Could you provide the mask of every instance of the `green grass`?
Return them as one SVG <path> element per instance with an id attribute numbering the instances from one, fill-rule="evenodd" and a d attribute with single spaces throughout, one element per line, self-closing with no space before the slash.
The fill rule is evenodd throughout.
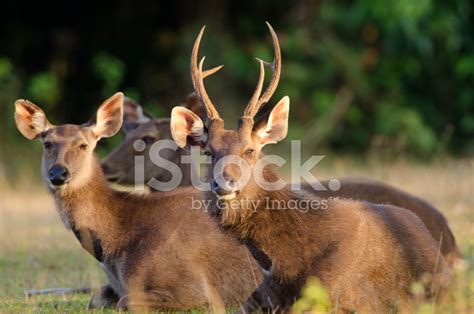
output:
<path id="1" fill-rule="evenodd" d="M 65 312 L 72 312 L 76 313 L 87 312 L 86 308 L 89 301 L 89 295 L 81 294 L 80 295 L 66 296 L 46 296 L 36 297 L 22 300 L 16 299 L 8 300 L 0 302 L 0 312 L 13 312 L 19 313 L 40 312 L 44 313 Z M 100 313 L 105 313 L 105 311 L 102 310 L 93 312 Z M 107 312 L 113 312 L 112 310 Z"/>
<path id="2" fill-rule="evenodd" d="M 28 312 L 45 312 L 49 313 L 71 311 L 69 312 L 85 312 L 91 295 L 88 294 L 64 295 L 45 295 L 28 297 L 27 292 L 31 289 L 42 289 L 50 287 L 89 287 L 92 282 L 96 282 L 95 287 L 99 287 L 101 282 L 105 282 L 105 277 L 100 269 L 88 255 L 69 238 L 65 236 L 65 241 L 71 244 L 71 248 L 57 248 L 51 243 L 51 248 L 46 241 L 46 246 L 33 251 L 21 247 L 2 252 L 0 259 L 0 313 L 9 312 L 23 313 Z"/>

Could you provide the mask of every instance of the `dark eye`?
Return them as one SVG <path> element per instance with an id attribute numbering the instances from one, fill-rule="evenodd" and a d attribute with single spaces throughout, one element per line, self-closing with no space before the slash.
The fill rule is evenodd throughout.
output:
<path id="1" fill-rule="evenodd" d="M 203 155 L 210 156 L 212 155 L 211 152 L 206 150 L 207 151 L 202 152 L 205 154 Z"/>
<path id="2" fill-rule="evenodd" d="M 87 144 L 81 144 L 79 147 L 80 150 L 86 150 L 88 146 Z"/>
<path id="3" fill-rule="evenodd" d="M 50 142 L 44 142 L 43 144 L 44 148 L 48 150 L 52 148 L 52 143 Z"/>
<path id="4" fill-rule="evenodd" d="M 142 139 L 147 145 L 152 144 L 157 140 L 154 137 L 150 136 L 146 135 L 148 136 L 144 136 Z"/>
<path id="5" fill-rule="evenodd" d="M 248 156 L 252 156 L 254 152 L 254 149 L 248 149 L 245 151 L 245 155 Z"/>

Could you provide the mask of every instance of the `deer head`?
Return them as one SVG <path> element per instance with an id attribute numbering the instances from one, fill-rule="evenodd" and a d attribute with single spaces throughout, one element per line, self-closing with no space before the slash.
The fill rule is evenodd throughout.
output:
<path id="1" fill-rule="evenodd" d="M 142 107 L 130 98 L 125 97 L 124 103 L 123 130 L 125 137 L 124 141 L 101 161 L 102 170 L 109 181 L 121 184 L 135 184 L 135 157 L 138 153 L 144 156 L 144 178 L 146 182 L 152 178 L 164 181 L 169 180 L 169 171 L 158 164 L 153 163 L 150 157 L 150 149 L 153 144 L 161 140 L 172 140 L 170 129 L 170 118 L 155 118 L 150 114 L 145 111 Z M 184 101 L 181 105 L 187 108 L 205 120 L 205 113 L 198 97 L 192 92 Z M 166 149 L 160 153 L 161 157 L 176 164 L 181 167 L 181 156 L 188 153 L 180 149 L 176 150 Z M 139 140 L 143 141 L 145 147 L 142 152 L 137 152 L 134 147 L 134 143 Z M 190 178 L 190 169 L 183 170 L 183 183 L 189 184 Z M 204 73 L 208 76 L 218 71 L 220 66 Z"/>
<path id="2" fill-rule="evenodd" d="M 21 99 L 16 101 L 15 119 L 18 130 L 27 138 L 31 140 L 39 140 L 43 143 L 42 174 L 45 181 L 51 190 L 55 191 L 79 188 L 92 179 L 97 170 L 94 152 L 97 143 L 101 138 L 110 137 L 117 133 L 122 125 L 123 105 L 124 97 L 122 93 L 117 93 L 105 101 L 88 123 L 80 125 L 68 124 L 57 126 L 50 123 L 42 109 L 30 101 Z"/>
<path id="3" fill-rule="evenodd" d="M 191 75 L 195 93 L 199 97 L 205 108 L 207 118 L 205 122 L 199 117 L 188 109 L 181 107 L 175 107 L 172 112 L 171 119 L 171 134 L 180 147 L 186 147 L 197 145 L 201 147 L 205 154 L 211 156 L 213 168 L 217 166 L 220 160 L 229 156 L 237 157 L 235 162 L 223 165 L 221 173 L 217 178 L 210 174 L 212 191 L 218 199 L 227 201 L 243 197 L 253 197 L 258 191 L 255 185 L 255 179 L 252 174 L 245 185 L 238 184 L 243 174 L 241 170 L 246 168 L 252 170 L 259 159 L 262 148 L 267 144 L 276 143 L 286 137 L 288 126 L 289 100 L 287 96 L 283 97 L 272 110 L 265 115 L 258 121 L 254 121 L 254 117 L 262 106 L 270 99 L 278 84 L 281 70 L 281 55 L 278 39 L 271 25 L 267 23 L 269 29 L 272 36 L 275 56 L 274 62 L 270 64 L 258 59 L 260 70 L 260 76 L 255 90 L 238 124 L 238 128 L 234 130 L 228 130 L 224 128 L 224 122 L 207 94 L 203 82 L 203 67 L 204 57 L 197 63 L 199 45 L 204 31 L 204 26 L 201 30 L 195 42 L 191 59 Z M 273 70 L 273 76 L 266 90 L 262 93 L 266 65 Z"/>
<path id="4" fill-rule="evenodd" d="M 101 167 L 107 179 L 112 182 L 130 184 L 134 184 L 135 172 L 135 156 L 137 153 L 134 147 L 134 143 L 138 140 L 142 140 L 146 144 L 145 155 L 147 155 L 151 145 L 161 138 L 165 137 L 169 134 L 171 136 L 169 129 L 169 119 L 155 119 L 152 115 L 148 113 L 138 104 L 130 98 L 125 97 L 123 105 L 123 125 L 122 129 L 125 134 L 125 140 L 101 161 Z M 146 169 L 146 173 L 154 169 L 153 165 L 147 160 Z"/>

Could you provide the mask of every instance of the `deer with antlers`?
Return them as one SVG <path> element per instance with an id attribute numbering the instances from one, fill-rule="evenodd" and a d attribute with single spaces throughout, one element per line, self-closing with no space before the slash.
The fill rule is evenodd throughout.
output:
<path id="1" fill-rule="evenodd" d="M 165 310 L 182 310 L 210 306 L 214 310 L 223 310 L 225 306 L 240 304 L 257 285 L 261 277 L 258 267 L 245 248 L 239 245 L 236 240 L 219 232 L 213 221 L 203 211 L 191 210 L 192 198 L 200 198 L 200 194 L 192 189 L 186 188 L 167 193 L 156 193 L 146 196 L 116 191 L 110 188 L 93 151 L 101 138 L 113 136 L 122 125 L 124 94 L 118 93 L 103 103 L 89 122 L 81 125 L 66 124 L 57 126 L 50 123 L 42 109 L 29 101 L 21 99 L 16 101 L 15 117 L 17 128 L 28 139 L 41 141 L 43 145 L 42 170 L 43 178 L 55 200 L 57 209 L 66 227 L 72 231 L 85 249 L 97 259 L 107 274 L 110 283 L 102 289 L 101 294 L 93 296 L 90 303 L 92 307 L 115 306 L 136 309 L 150 308 Z"/>
<path id="2" fill-rule="evenodd" d="M 119 145 L 100 162 L 104 173 L 110 182 L 126 185 L 132 185 L 136 184 L 134 163 L 137 153 L 133 145 L 138 140 L 142 140 L 146 147 L 142 154 L 144 161 L 143 182 L 150 182 L 154 180 L 165 182 L 170 180 L 173 169 L 161 163 L 152 161 L 150 157 L 150 149 L 154 144 L 163 140 L 172 140 L 169 118 L 155 118 L 136 102 L 125 97 L 124 106 L 124 124 L 122 129 L 125 134 L 125 140 Z M 444 215 L 432 205 L 423 199 L 397 188 L 384 183 L 364 178 L 338 178 L 342 186 L 337 190 L 316 190 L 308 183 L 301 185 L 303 190 L 321 198 L 337 197 L 354 199 L 373 203 L 388 204 L 407 209 L 413 212 L 421 219 L 436 242 L 446 260 L 451 264 L 460 258 L 454 235 L 451 231 Z M 169 149 L 163 150 L 160 157 L 174 164 L 182 175 L 180 186 L 190 186 L 193 169 L 189 163 L 183 162 L 183 157 L 189 155 L 188 151 L 180 147 L 175 150 Z M 193 92 L 182 102 L 181 106 L 185 107 L 197 114 L 201 119 L 205 119 L 202 106 L 197 96 Z M 325 180 L 320 183 L 326 187 L 330 184 Z M 151 186 L 149 191 L 154 192 L 158 191 Z"/>
<path id="3" fill-rule="evenodd" d="M 328 290 L 332 301 L 336 308 L 344 311 L 385 312 L 395 306 L 401 309 L 410 309 L 410 284 L 418 280 L 430 278 L 424 282 L 427 294 L 438 295 L 447 284 L 450 277 L 449 270 L 433 239 L 421 220 L 408 210 L 387 205 L 379 205 L 351 200 L 330 198 L 326 201 L 291 190 L 286 186 L 275 190 L 262 188 L 260 182 L 273 183 L 279 182 L 279 177 L 272 167 L 265 167 L 258 176 L 254 171 L 264 146 L 285 139 L 288 127 L 289 99 L 286 95 L 260 120 L 254 121 L 255 116 L 263 104 L 268 101 L 277 87 L 281 71 L 281 55 L 277 35 L 267 22 L 273 40 L 275 56 L 273 64 L 267 64 L 259 60 L 260 74 L 257 86 L 235 130 L 225 129 L 223 120 L 209 98 L 203 83 L 203 58 L 197 63 L 199 46 L 204 30 L 204 26 L 196 38 L 191 59 L 191 77 L 195 91 L 205 107 L 207 118 L 206 123 L 190 110 L 182 107 L 174 107 L 171 117 L 171 134 L 180 147 L 199 146 L 211 158 L 212 166 L 220 170 L 211 172 L 211 191 L 205 193 L 204 198 L 213 202 L 209 212 L 223 231 L 230 234 L 247 246 L 266 273 L 262 284 L 252 293 L 242 310 L 249 311 L 260 309 L 286 311 L 291 307 L 308 277 L 317 276 Z M 314 210 L 305 211 L 298 207 L 284 210 L 276 210 L 266 205 L 274 203 L 298 204 L 304 200 L 318 201 L 326 205 Z M 267 88 L 262 94 L 265 64 L 272 69 L 273 75 Z M 236 161 L 218 166 L 221 160 L 231 156 L 238 157 Z M 252 171 L 246 183 L 241 181 L 246 166 Z M 249 199 L 260 205 L 256 208 L 241 205 Z"/>

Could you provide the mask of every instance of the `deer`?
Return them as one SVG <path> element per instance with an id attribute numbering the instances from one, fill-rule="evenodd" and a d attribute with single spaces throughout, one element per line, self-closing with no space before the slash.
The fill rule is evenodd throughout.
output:
<path id="1" fill-rule="evenodd" d="M 171 173 L 159 164 L 151 162 L 149 150 L 154 143 L 163 140 L 172 140 L 169 118 L 155 118 L 136 102 L 126 97 L 124 104 L 124 125 L 122 129 L 125 134 L 125 139 L 110 153 L 100 162 L 108 181 L 124 185 L 135 185 L 134 161 L 137 153 L 133 146 L 136 140 L 141 140 L 147 145 L 143 154 L 144 158 L 144 181 L 147 182 L 153 178 L 163 182 L 169 181 Z M 451 266 L 461 258 L 454 236 L 444 215 L 432 205 L 423 199 L 388 184 L 364 178 L 338 178 L 342 186 L 337 190 L 316 190 L 308 183 L 303 183 L 301 188 L 305 191 L 319 197 L 326 198 L 333 197 L 348 198 L 375 203 L 392 205 L 410 210 L 421 219 L 436 242 L 441 252 Z M 180 186 L 190 186 L 193 168 L 187 163 L 182 162 L 182 157 L 189 155 L 185 149 L 179 148 L 175 150 L 163 150 L 162 157 L 178 166 L 182 174 Z M 195 93 L 191 93 L 181 102 L 180 106 L 187 108 L 204 120 L 205 116 L 201 103 Z M 328 180 L 321 181 L 323 186 L 328 187 Z M 157 192 L 154 188 L 150 186 L 150 192 Z"/>
<path id="2" fill-rule="evenodd" d="M 41 108 L 28 100 L 20 99 L 15 102 L 15 117 L 16 125 L 21 134 L 30 140 L 39 140 L 43 146 L 41 173 L 48 190 L 54 199 L 57 210 L 66 228 L 72 231 L 84 249 L 98 261 L 107 275 L 108 284 L 91 297 L 90 307 L 113 307 L 135 309 L 183 310 L 209 306 L 213 310 L 220 311 L 226 307 L 241 304 L 261 280 L 259 267 L 245 248 L 232 237 L 221 233 L 210 217 L 202 211 L 192 209 L 192 198 L 200 199 L 201 195 L 191 188 L 184 188 L 165 193 L 142 195 L 113 190 L 103 174 L 94 150 L 100 139 L 110 137 L 118 132 L 122 124 L 124 94 L 117 93 L 103 102 L 89 122 L 79 125 L 72 124 L 52 125 Z"/>
<path id="3" fill-rule="evenodd" d="M 200 31 L 194 43 L 191 58 L 191 77 L 195 93 L 204 105 L 207 118 L 205 122 L 190 110 L 179 106 L 173 107 L 171 115 L 171 133 L 177 144 L 183 148 L 199 147 L 211 160 L 211 170 L 209 174 L 211 190 L 203 192 L 203 198 L 212 202 L 208 212 L 224 233 L 230 234 L 249 249 L 262 268 L 266 270 L 262 284 L 253 292 L 241 310 L 246 313 L 256 310 L 289 311 L 308 278 L 317 277 L 328 291 L 330 298 L 336 309 L 346 312 L 356 311 L 378 313 L 396 309 L 409 311 L 413 307 L 409 286 L 416 281 L 422 281 L 429 296 L 440 296 L 449 283 L 451 273 L 434 240 L 421 220 L 413 213 L 403 208 L 348 199 L 329 198 L 325 199 L 291 190 L 288 185 L 274 189 L 262 188 L 260 182 L 275 183 L 281 180 L 273 166 L 267 166 L 257 175 L 254 170 L 262 149 L 266 144 L 277 143 L 287 136 L 290 97 L 285 96 L 266 114 L 258 120 L 253 120 L 263 104 L 267 103 L 278 86 L 281 70 L 281 54 L 277 35 L 267 21 L 273 43 L 275 56 L 273 63 L 266 63 L 258 58 L 260 74 L 254 93 L 247 105 L 236 129 L 225 129 L 223 120 L 207 93 L 202 79 L 204 56 L 198 64 L 198 53 L 205 26 Z M 270 67 L 273 73 L 267 88 L 262 92 L 266 65 Z M 218 165 L 221 160 L 230 156 L 238 157 L 236 162 Z M 304 210 L 303 201 L 315 202 L 315 210 Z M 241 182 L 246 164 L 250 170 L 248 180 Z M 257 208 L 246 206 L 248 199 L 258 204 Z M 272 208 L 274 203 L 288 205 L 284 208 Z"/>
<path id="4" fill-rule="evenodd" d="M 123 125 L 122 130 L 125 135 L 124 141 L 105 157 L 101 162 L 101 166 L 104 173 L 109 182 L 124 185 L 131 185 L 135 183 L 135 157 L 137 153 L 133 145 L 138 140 L 142 140 L 145 145 L 145 150 L 140 154 L 144 156 L 144 181 L 147 182 L 153 178 L 162 182 L 168 182 L 172 174 L 169 168 L 157 163 L 153 163 L 150 157 L 150 149 L 153 144 L 161 140 L 173 140 L 170 131 L 169 118 L 155 118 L 134 101 L 126 97 L 124 101 L 124 106 Z M 189 155 L 188 151 L 178 147 L 176 150 L 168 149 L 162 151 L 160 157 L 178 166 L 183 178 L 179 181 L 179 186 L 184 187 L 191 186 L 191 172 L 194 168 L 188 163 L 181 162 L 183 156 Z M 182 104 L 197 114 L 202 114 L 195 94 L 190 94 Z M 155 192 L 156 190 L 151 187 L 150 191 Z"/>
<path id="5" fill-rule="evenodd" d="M 103 171 L 109 182 L 126 185 L 135 184 L 135 151 L 133 145 L 136 140 L 142 140 L 145 145 L 145 149 L 142 154 L 144 158 L 145 175 L 144 180 L 148 182 L 152 178 L 164 182 L 169 181 L 172 174 L 169 168 L 161 167 L 152 162 L 149 158 L 150 154 L 149 150 L 152 145 L 161 139 L 172 140 L 169 124 L 169 118 L 155 118 L 132 99 L 125 97 L 123 105 L 124 109 L 123 114 L 123 125 L 122 129 L 126 136 L 123 142 L 111 152 L 102 160 L 101 165 Z M 187 156 L 189 152 L 178 147 L 176 150 L 165 149 L 161 158 L 178 166 L 178 170 L 183 174 L 178 186 L 186 187 L 191 185 L 191 174 L 193 170 L 189 163 L 181 163 L 182 156 Z M 194 93 L 190 93 L 183 103 L 187 108 L 204 118 L 202 107 L 198 99 Z M 223 66 L 219 66 L 205 72 L 203 78 L 208 77 L 220 70 Z M 157 191 L 152 188 L 151 191 Z"/>

